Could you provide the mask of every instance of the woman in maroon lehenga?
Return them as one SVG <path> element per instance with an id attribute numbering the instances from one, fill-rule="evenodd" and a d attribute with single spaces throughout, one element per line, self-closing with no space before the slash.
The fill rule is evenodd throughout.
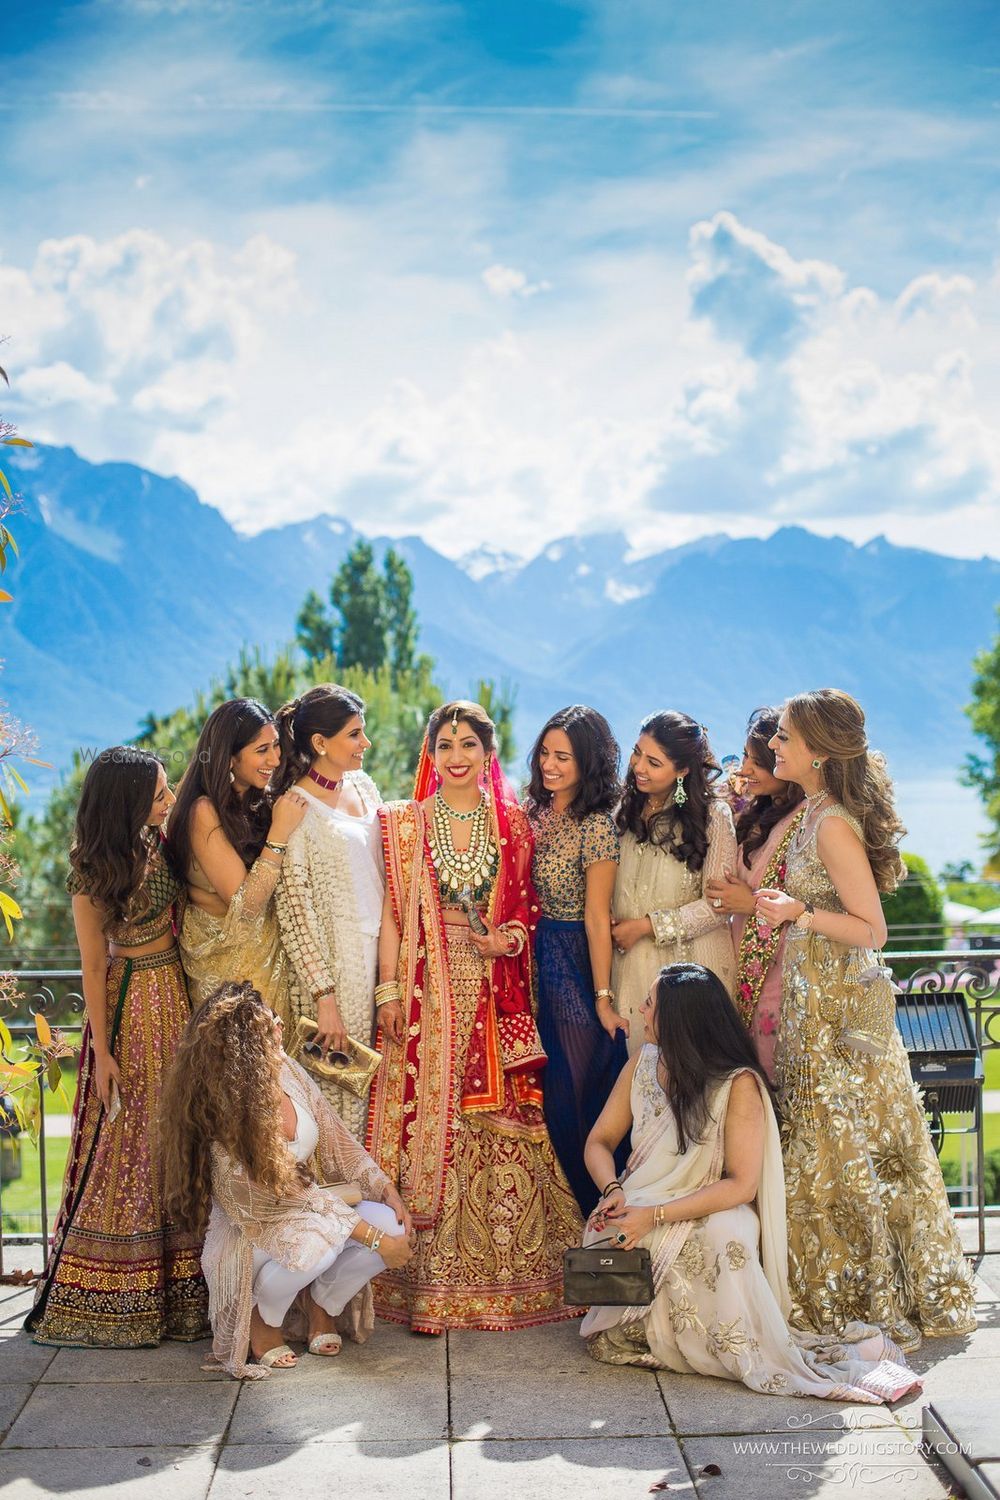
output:
<path id="1" fill-rule="evenodd" d="M 174 934 L 174 908 L 183 890 L 161 857 L 159 830 L 174 799 L 157 757 L 131 747 L 116 747 L 100 755 L 87 771 L 79 807 L 68 882 L 80 949 L 87 1016 L 63 1197 L 46 1270 L 25 1325 L 42 1344 L 121 1348 L 154 1345 L 164 1338 L 197 1339 L 207 1331 L 207 1293 L 200 1269 L 200 1241 L 175 1231 L 164 1217 L 158 1125 L 159 1089 L 191 1010 Z"/>

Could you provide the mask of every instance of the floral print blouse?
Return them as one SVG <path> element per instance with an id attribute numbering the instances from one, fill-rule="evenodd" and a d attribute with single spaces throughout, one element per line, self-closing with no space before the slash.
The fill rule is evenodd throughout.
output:
<path id="1" fill-rule="evenodd" d="M 586 869 L 594 863 L 619 860 L 619 836 L 609 813 L 592 811 L 579 821 L 566 812 L 558 812 L 550 806 L 531 817 L 535 840 L 533 875 L 544 917 L 562 921 L 582 921 L 585 913 Z"/>

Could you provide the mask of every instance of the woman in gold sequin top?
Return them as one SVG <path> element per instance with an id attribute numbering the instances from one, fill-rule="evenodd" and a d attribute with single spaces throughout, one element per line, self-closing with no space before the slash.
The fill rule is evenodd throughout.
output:
<path id="1" fill-rule="evenodd" d="M 598 1196 L 582 1158 L 587 1138 L 626 1060 L 628 1028 L 616 1009 L 611 980 L 611 901 L 619 855 L 619 840 L 611 815 L 619 794 L 619 749 L 605 718 L 592 708 L 576 704 L 554 714 L 543 728 L 531 752 L 527 809 L 535 835 L 534 879 L 542 908 L 536 943 L 539 1030 L 549 1060 L 544 1075 L 545 1114 L 554 1147 L 584 1216 L 593 1210 Z M 618 1169 L 623 1170 L 628 1149 L 623 1143 L 618 1152 Z"/>
<path id="2" fill-rule="evenodd" d="M 176 1230 L 165 1218 L 158 1113 L 161 1085 L 189 1016 L 188 994 L 176 944 L 175 914 L 184 890 L 162 858 L 159 831 L 174 800 L 159 759 L 145 751 L 119 746 L 101 753 L 87 771 L 79 804 L 67 883 L 79 945 L 87 1015 L 63 1197 L 45 1273 L 26 1324 L 38 1343 L 68 1346 L 122 1348 L 156 1345 L 163 1338 L 196 1339 L 205 1331 L 208 1295 L 200 1270 L 200 1238 Z"/>
<path id="3" fill-rule="evenodd" d="M 972 1284 L 952 1218 L 939 1166 L 897 1029 L 893 985 L 877 954 L 887 933 L 879 893 L 892 891 L 905 872 L 896 846 L 902 830 L 882 757 L 868 750 L 863 710 L 847 693 L 826 689 L 798 695 L 785 704 L 774 739 L 775 777 L 800 784 L 806 795 L 806 814 L 789 847 L 784 890 L 760 889 L 755 910 L 770 925 L 787 924 L 776 1072 L 783 1114 L 782 1139 L 787 1189 L 793 1323 L 819 1331 L 838 1331 L 853 1320 L 879 1326 L 906 1350 L 916 1347 L 923 1335 L 954 1335 L 975 1327 Z"/>
<path id="4" fill-rule="evenodd" d="M 291 790 L 274 799 L 269 783 L 280 762 L 279 737 L 273 714 L 255 699 L 238 698 L 219 705 L 204 723 L 193 757 L 181 781 L 168 830 L 167 850 L 176 874 L 187 883 L 189 898 L 180 935 L 180 949 L 194 1004 L 199 1004 L 225 982 L 250 980 L 285 1024 L 289 1021 L 288 962 L 280 941 L 273 896 L 289 839 L 306 814 L 306 800 Z"/>

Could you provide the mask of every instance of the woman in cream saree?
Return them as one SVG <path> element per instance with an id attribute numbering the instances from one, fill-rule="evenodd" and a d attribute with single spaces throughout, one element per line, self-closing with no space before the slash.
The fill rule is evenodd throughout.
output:
<path id="1" fill-rule="evenodd" d="M 585 1233 L 584 1244 L 608 1242 L 626 1250 L 640 1244 L 651 1251 L 654 1297 L 649 1307 L 592 1307 L 580 1329 L 595 1359 L 735 1379 L 757 1392 L 867 1403 L 891 1402 L 919 1383 L 890 1339 L 873 1326 L 852 1322 L 838 1335 L 818 1336 L 791 1330 L 781 1149 L 766 1079 L 732 1005 L 717 977 L 697 964 L 678 964 L 662 971 L 644 1010 L 648 1042 L 621 1078 L 587 1145 L 588 1165 L 604 1196 Z M 622 1185 L 609 1181 L 612 1144 L 631 1125 L 633 1150 Z M 665 1077 L 662 1058 L 671 1057 L 674 1079 Z"/>

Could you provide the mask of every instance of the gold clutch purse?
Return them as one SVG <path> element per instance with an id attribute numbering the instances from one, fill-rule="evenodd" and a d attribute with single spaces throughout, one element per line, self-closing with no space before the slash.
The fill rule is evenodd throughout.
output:
<path id="1" fill-rule="evenodd" d="M 319 1030 L 317 1022 L 302 1016 L 296 1026 L 291 1053 L 306 1071 L 316 1079 L 335 1084 L 360 1098 L 365 1096 L 381 1062 L 381 1056 L 377 1051 L 349 1037 L 346 1051 L 323 1053 L 314 1040 Z"/>

